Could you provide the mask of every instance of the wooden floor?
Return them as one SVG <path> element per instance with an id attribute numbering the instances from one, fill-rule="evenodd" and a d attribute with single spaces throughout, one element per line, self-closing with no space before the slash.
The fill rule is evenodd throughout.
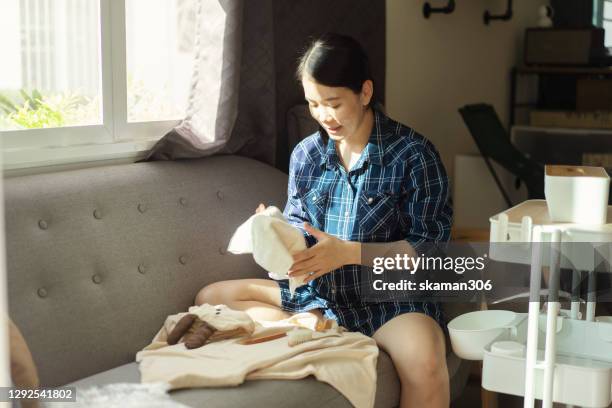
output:
<path id="1" fill-rule="evenodd" d="M 481 386 L 480 378 L 475 376 L 471 376 L 460 397 L 451 404 L 451 408 L 477 408 L 481 407 L 496 408 L 523 408 L 523 399 L 519 397 L 508 395 L 491 393 L 487 392 L 485 395 Z"/>

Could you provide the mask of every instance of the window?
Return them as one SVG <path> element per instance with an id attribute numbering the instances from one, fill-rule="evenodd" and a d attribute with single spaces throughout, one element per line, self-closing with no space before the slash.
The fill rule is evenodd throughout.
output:
<path id="1" fill-rule="evenodd" d="M 36 0 L 5 0 L 0 20 L 3 63 L 0 67 L 0 100 L 1 106 L 0 127 L 5 130 L 102 124 L 101 108 L 99 1 L 72 2 L 62 1 L 53 3 Z"/>
<path id="2" fill-rule="evenodd" d="M 603 5 L 602 22 L 602 26 L 605 31 L 605 47 L 612 47 L 612 0 L 604 0 Z"/>
<path id="3" fill-rule="evenodd" d="M 0 48 L 3 62 L 0 66 L 0 124 L 5 169 L 134 156 L 147 150 L 184 116 L 188 97 L 193 61 L 196 0 L 4 0 L 0 17 Z"/>
<path id="4" fill-rule="evenodd" d="M 157 120 L 172 120 L 183 118 L 186 108 L 193 63 L 193 56 L 195 20 L 194 5 L 192 1 L 142 0 L 126 0 L 127 77 L 128 121 L 135 122 Z"/>
<path id="5" fill-rule="evenodd" d="M 612 47 L 612 0 L 594 0 L 593 5 L 593 24 L 600 27 L 604 28 L 605 32 L 605 47 Z"/>

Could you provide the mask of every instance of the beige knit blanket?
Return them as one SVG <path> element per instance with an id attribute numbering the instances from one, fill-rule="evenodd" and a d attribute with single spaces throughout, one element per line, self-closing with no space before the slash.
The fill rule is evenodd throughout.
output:
<path id="1" fill-rule="evenodd" d="M 374 406 L 376 387 L 376 363 L 378 355 L 378 347 L 373 339 L 360 333 L 343 332 L 341 336 L 320 338 L 293 347 L 288 345 L 287 337 L 253 345 L 240 345 L 237 338 L 211 342 L 200 348 L 189 350 L 181 343 L 171 346 L 167 345 L 166 338 L 176 323 L 184 314 L 170 315 L 151 343 L 136 355 L 136 361 L 140 363 L 141 379 L 143 383 L 158 382 L 168 382 L 171 389 L 202 387 L 237 386 L 246 380 L 267 379 L 299 379 L 312 375 L 317 379 L 331 385 L 341 393 L 356 407 L 370 408 Z M 317 319 L 311 314 L 303 313 L 279 322 L 256 321 L 254 335 L 274 331 L 278 328 L 299 325 L 314 328 Z"/>

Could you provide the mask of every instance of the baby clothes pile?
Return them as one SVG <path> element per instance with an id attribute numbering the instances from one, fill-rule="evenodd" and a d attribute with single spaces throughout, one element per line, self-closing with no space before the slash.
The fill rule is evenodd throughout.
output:
<path id="1" fill-rule="evenodd" d="M 151 343 L 135 355 L 140 369 L 142 383 L 168 383 L 170 390 L 185 388 L 235 386 L 247 380 L 270 379 L 300 379 L 312 375 L 320 381 L 330 384 L 342 394 L 357 408 L 373 408 L 376 391 L 378 347 L 373 339 L 358 332 L 338 331 L 339 335 L 327 336 L 316 336 L 311 340 L 293 346 L 288 344 L 288 337 L 277 338 L 271 341 L 245 345 L 241 343 L 242 336 L 221 340 L 210 341 L 202 347 L 187 349 L 184 343 L 168 345 L 168 335 L 185 313 L 169 316 Z M 206 313 L 197 315 L 205 319 L 212 318 L 211 323 L 230 331 L 240 327 L 247 332 L 255 325 L 251 335 L 257 337 L 277 331 L 281 328 L 293 329 L 297 327 L 315 329 L 318 318 L 310 313 L 302 313 L 280 321 L 251 321 L 246 313 L 232 310 L 222 305 L 201 305 L 216 311 L 212 316 Z M 196 306 L 189 310 L 196 314 Z"/>

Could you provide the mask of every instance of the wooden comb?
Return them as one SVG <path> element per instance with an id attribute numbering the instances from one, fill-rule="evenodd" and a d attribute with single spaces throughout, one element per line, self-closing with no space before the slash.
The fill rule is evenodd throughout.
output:
<path id="1" fill-rule="evenodd" d="M 287 331 L 291 329 L 283 328 L 282 332 L 275 332 L 273 333 L 249 337 L 239 341 L 238 344 L 245 345 L 249 345 L 261 343 L 273 340 L 287 336 Z"/>

